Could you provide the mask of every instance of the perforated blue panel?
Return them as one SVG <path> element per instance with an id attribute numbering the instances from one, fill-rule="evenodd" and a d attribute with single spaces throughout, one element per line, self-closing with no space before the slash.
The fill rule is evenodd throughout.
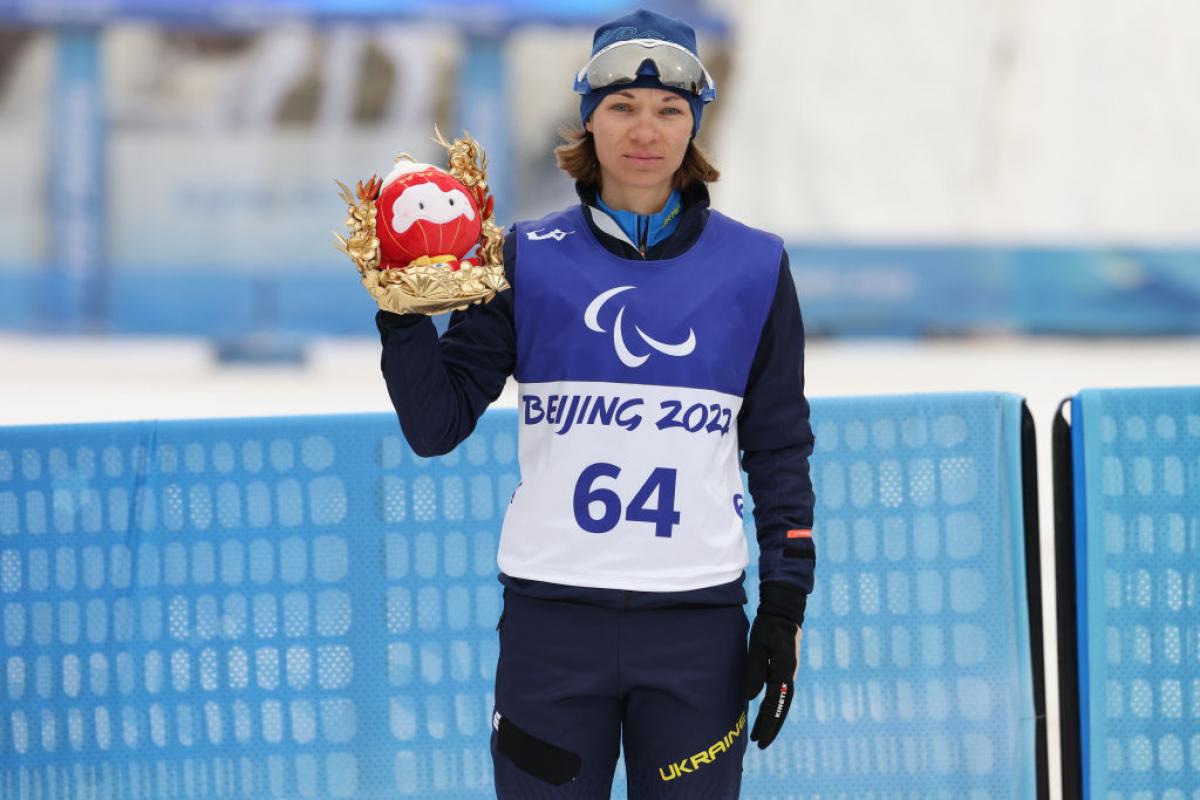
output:
<path id="1" fill-rule="evenodd" d="M 427 461 L 413 456 L 387 415 L 15 428 L 0 430 L 0 602 L 4 642 L 0 726 L 0 799 L 73 798 L 492 797 L 488 740 L 500 596 L 494 560 L 500 521 L 517 478 L 514 412 L 490 412 L 456 453 Z M 816 401 L 819 567 L 806 633 L 802 678 L 785 734 L 768 751 L 747 756 L 744 797 L 882 797 L 881 789 L 906 797 L 1032 797 L 1033 743 L 1016 435 L 1020 401 L 999 395 Z M 625 796 L 620 775 L 613 796 Z"/>
<path id="2" fill-rule="evenodd" d="M 745 762 L 748 796 L 806 798 L 1035 798 L 1035 728 L 1025 574 L 1020 467 L 1021 400 L 1011 395 L 969 394 L 823 400 L 811 404 L 817 443 L 812 463 L 818 506 L 816 515 L 817 577 L 806 618 L 801 671 L 783 739 L 764 751 L 752 748 Z"/>
<path id="3" fill-rule="evenodd" d="M 393 417 L 367 416 L 9 429 L 0 437 L 0 584 L 5 652 L 0 796 L 7 798 L 146 797 L 460 797 L 490 785 L 488 736 L 500 593 L 494 577 L 498 524 L 516 479 L 514 422 L 511 414 L 490 418 L 461 450 L 442 459 L 420 461 L 403 443 Z"/>
<path id="4" fill-rule="evenodd" d="M 1122 800 L 1200 800 L 1200 387 L 1175 389 L 1087 390 L 1072 400 L 1072 422 L 1076 499 L 1076 554 L 1080 649 L 1080 710 L 1086 797 Z"/>

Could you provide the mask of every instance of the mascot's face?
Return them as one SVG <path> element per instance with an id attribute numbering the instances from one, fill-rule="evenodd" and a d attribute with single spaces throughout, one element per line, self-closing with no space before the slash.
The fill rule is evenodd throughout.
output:
<path id="1" fill-rule="evenodd" d="M 377 202 L 379 225 L 377 233 L 385 267 L 402 267 L 422 256 L 452 256 L 462 259 L 478 241 L 481 229 L 480 213 L 472 196 L 460 182 L 449 174 L 433 166 L 409 163 L 399 165 L 387 179 Z"/>

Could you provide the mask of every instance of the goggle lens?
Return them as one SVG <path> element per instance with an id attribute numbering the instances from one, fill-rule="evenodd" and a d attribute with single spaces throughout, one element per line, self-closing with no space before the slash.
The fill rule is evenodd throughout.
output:
<path id="1" fill-rule="evenodd" d="M 659 81 L 665 86 L 680 89 L 698 96 L 707 103 L 716 97 L 715 84 L 697 58 L 683 47 L 658 40 L 629 40 L 606 47 L 594 56 L 577 75 L 575 89 L 580 94 L 614 85 L 634 82 L 641 67 L 647 61 L 652 62 L 657 70 Z"/>

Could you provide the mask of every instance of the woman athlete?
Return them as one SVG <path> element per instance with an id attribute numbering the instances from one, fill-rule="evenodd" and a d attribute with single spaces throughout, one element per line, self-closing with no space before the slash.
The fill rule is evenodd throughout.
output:
<path id="1" fill-rule="evenodd" d="M 518 383 L 520 481 L 504 519 L 498 557 L 504 596 L 491 745 L 498 798 L 609 798 L 617 756 L 623 743 L 630 798 L 736 798 L 747 738 L 764 748 L 776 737 L 790 703 L 806 600 L 813 583 L 812 494 L 808 462 L 814 445 L 803 381 L 804 326 L 782 240 L 710 210 L 707 184 L 719 175 L 693 140 L 716 87 L 699 60 L 693 28 L 658 14 L 639 10 L 597 28 L 590 58 L 576 76 L 582 123 L 556 151 L 559 165 L 575 179 L 580 202 L 536 221 L 515 223 L 503 244 L 507 288 L 488 304 L 455 313 L 440 340 L 429 317 L 378 312 L 383 372 L 404 433 L 414 451 L 426 456 L 449 452 L 464 439 L 513 374 Z M 748 641 L 744 586 L 748 552 L 743 525 L 741 468 L 748 474 L 759 545 L 759 603 Z M 752 730 L 747 730 L 747 702 L 768 688 Z"/>

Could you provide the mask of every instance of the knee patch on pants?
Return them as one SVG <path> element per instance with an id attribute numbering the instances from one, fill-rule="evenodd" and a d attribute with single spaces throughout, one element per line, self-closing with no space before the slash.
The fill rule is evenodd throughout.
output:
<path id="1" fill-rule="evenodd" d="M 498 751 L 507 757 L 520 769 L 539 779 L 554 785 L 559 785 L 575 780 L 579 775 L 582 767 L 580 755 L 529 734 L 496 711 L 493 716 L 493 726 L 496 732 Z"/>

